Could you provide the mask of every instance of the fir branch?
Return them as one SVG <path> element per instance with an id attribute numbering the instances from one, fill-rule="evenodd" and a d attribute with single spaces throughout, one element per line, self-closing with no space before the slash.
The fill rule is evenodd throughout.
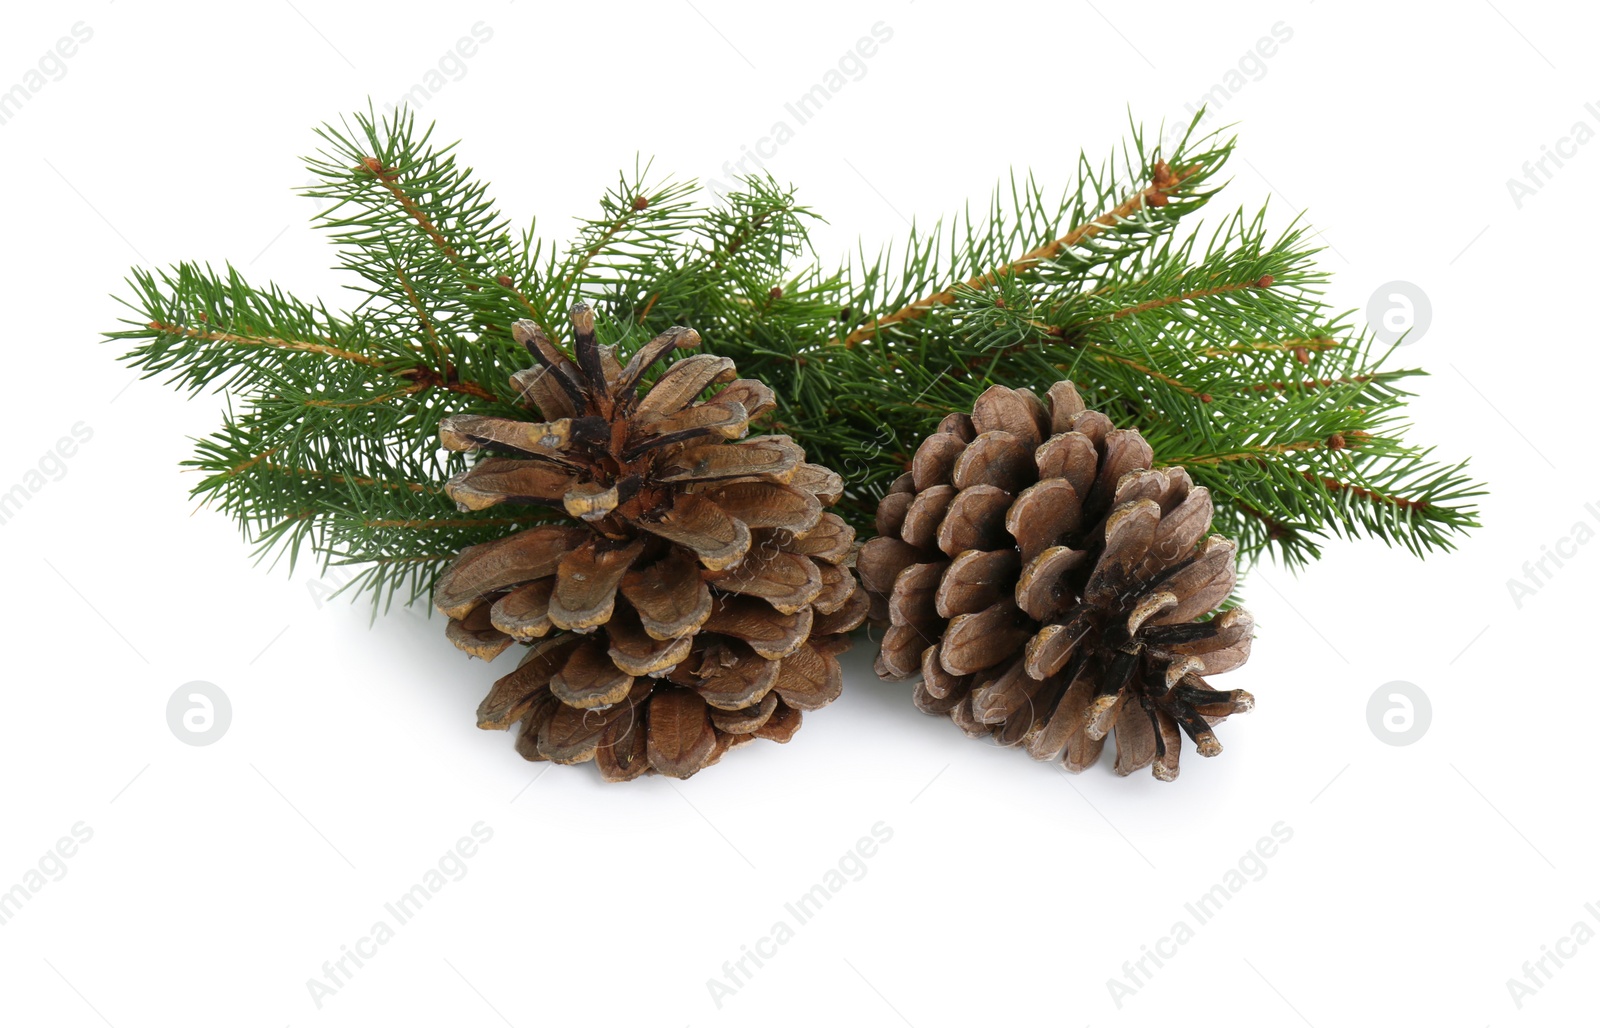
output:
<path id="1" fill-rule="evenodd" d="M 245 346 L 266 346 L 314 353 L 375 367 L 381 367 L 383 363 L 366 355 L 340 349 L 330 344 L 313 343 L 301 340 L 275 338 L 270 336 L 247 336 L 236 333 L 165 324 L 159 321 L 149 321 L 146 327 L 159 335 L 174 336 L 203 342 L 224 343 Z"/>
<path id="2" fill-rule="evenodd" d="M 1025 273 L 1043 261 L 1055 259 L 1057 255 L 1146 208 L 1164 206 L 1169 195 L 1202 169 L 1198 163 L 1174 174 L 1165 162 L 1157 162 L 1152 171 L 1150 185 L 1099 216 L 1068 231 L 1065 235 L 1042 244 L 1000 267 L 968 279 L 959 286 L 939 291 L 881 317 L 874 317 L 870 324 L 857 329 L 835 344 L 853 347 L 891 325 L 924 316 L 931 308 L 952 303 L 958 294 L 957 288 L 978 292 L 998 282 L 1002 277 Z"/>
<path id="3" fill-rule="evenodd" d="M 384 167 L 374 156 L 362 155 L 358 165 L 383 185 L 401 207 L 415 222 L 441 252 L 459 266 L 460 254 L 446 239 L 429 217 L 400 185 L 396 169 Z"/>
<path id="4" fill-rule="evenodd" d="M 1270 551 L 1291 565 L 1315 558 L 1327 536 L 1373 536 L 1420 553 L 1449 546 L 1476 523 L 1477 486 L 1464 470 L 1406 442 L 1404 383 L 1419 371 L 1389 367 L 1368 337 L 1324 305 L 1315 248 L 1301 225 L 1270 236 L 1263 213 L 1232 212 L 1202 236 L 1192 218 L 1211 202 L 1234 141 L 1197 133 L 1198 116 L 1175 146 L 1148 146 L 1140 129 L 1110 161 L 1078 160 L 1075 180 L 1054 201 L 1032 176 L 1011 177 L 985 207 L 830 270 L 816 257 L 807 234 L 817 216 L 771 178 L 753 178 L 718 202 L 706 202 L 689 183 L 650 180 L 648 163 L 619 175 L 566 246 L 543 239 L 532 219 L 515 232 L 469 169 L 406 112 L 380 119 L 371 110 L 317 130 L 324 148 L 307 161 L 320 183 L 305 192 L 329 202 L 315 223 L 332 238 L 356 301 L 345 312 L 194 263 L 130 275 L 127 324 L 107 336 L 129 344 L 128 363 L 188 391 L 220 389 L 230 403 L 222 428 L 196 445 L 197 495 L 237 520 L 264 560 L 303 555 L 360 569 L 348 589 L 371 592 L 375 606 L 424 596 L 444 563 L 463 548 L 555 517 L 543 507 L 460 512 L 440 488 L 466 462 L 438 448 L 438 421 L 463 412 L 526 418 L 508 378 L 529 363 L 510 327 L 526 317 L 560 340 L 565 310 L 581 299 L 597 305 L 600 340 L 626 353 L 670 325 L 695 327 L 708 350 L 734 358 L 742 375 L 767 381 L 781 404 L 764 428 L 790 435 L 847 479 L 843 511 L 866 532 L 878 497 L 945 413 L 965 409 L 993 382 L 1042 389 L 1071 377 L 1092 405 L 1148 438 L 1159 463 L 1183 463 L 1213 493 L 1217 531 L 1235 538 L 1246 559 Z"/>

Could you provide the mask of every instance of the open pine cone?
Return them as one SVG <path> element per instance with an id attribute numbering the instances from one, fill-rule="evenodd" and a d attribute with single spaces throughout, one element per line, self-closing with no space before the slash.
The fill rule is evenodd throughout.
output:
<path id="1" fill-rule="evenodd" d="M 447 636 L 464 651 L 490 661 L 517 641 L 529 645 L 517 669 L 498 680 L 478 710 L 479 727 L 505 729 L 521 721 L 518 750 L 526 759 L 576 763 L 594 759 L 606 780 L 629 780 L 647 772 L 687 778 L 732 748 L 760 737 L 786 743 L 800 725 L 801 711 L 820 708 L 839 696 L 843 677 L 836 657 L 867 613 L 868 600 L 847 566 L 855 532 L 823 507 L 836 503 L 844 487 L 837 473 L 805 461 L 804 450 L 784 436 L 745 437 L 750 420 L 774 408 L 773 393 L 760 382 L 737 378 L 732 360 L 703 353 L 670 364 L 641 397 L 641 381 L 648 368 L 675 348 L 699 345 L 695 331 L 676 327 L 643 345 L 624 368 L 595 338 L 593 312 L 582 303 L 573 310 L 575 362 L 530 321 L 518 322 L 512 332 L 539 364 L 512 377 L 517 390 L 545 420 L 530 422 L 478 416 L 450 416 L 439 427 L 446 449 L 496 451 L 447 483 L 446 493 L 467 511 L 503 503 L 547 505 L 565 510 L 575 522 L 544 524 L 463 551 L 436 582 L 434 604 L 450 618 Z M 698 398 L 713 385 L 722 387 L 705 402 Z"/>
<path id="2" fill-rule="evenodd" d="M 971 737 L 988 736 L 1077 773 L 1096 762 L 1108 733 L 1116 732 L 1116 771 L 1124 775 L 1149 765 L 1160 780 L 1177 777 L 1180 728 L 1206 757 L 1221 751 L 1210 725 L 1254 705 L 1248 692 L 1213 690 L 1201 675 L 1228 671 L 1247 660 L 1254 620 L 1238 608 L 1201 621 L 1227 599 L 1235 581 L 1235 544 L 1208 533 L 1212 518 L 1211 496 L 1178 467 L 1151 470 L 1152 449 L 1137 431 L 1116 429 L 1104 414 L 1087 410 L 1071 382 L 1051 386 L 1046 404 L 1029 391 L 994 386 L 980 396 L 971 415 L 952 414 L 917 449 L 910 472 L 899 478 L 878 506 L 876 537 L 863 546 L 856 564 L 878 620 L 889 622 L 876 666 L 881 677 L 900 680 L 921 674 L 914 701 L 927 713 L 946 714 Z"/>

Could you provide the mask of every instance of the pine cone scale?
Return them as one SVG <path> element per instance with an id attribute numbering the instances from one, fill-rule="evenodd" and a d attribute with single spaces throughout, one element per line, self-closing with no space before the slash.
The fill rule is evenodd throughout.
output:
<path id="1" fill-rule="evenodd" d="M 710 715 L 713 723 L 718 729 L 731 734 L 751 734 L 761 728 L 772 716 L 778 706 L 778 695 L 769 692 L 758 701 L 736 710 L 726 710 L 710 704 Z"/>
<path id="2" fill-rule="evenodd" d="M 693 494 L 685 494 L 676 498 L 672 509 L 654 520 L 645 519 L 638 522 L 639 528 L 694 552 L 705 567 L 714 571 L 724 570 L 741 563 L 750 547 L 751 537 L 748 525 L 729 515 L 708 498 Z"/>
<path id="3" fill-rule="evenodd" d="M 715 748 L 716 736 L 707 705 L 703 698 L 693 691 L 680 688 L 664 687 L 653 696 L 649 709 L 647 751 L 652 768 L 673 777 L 685 778 L 703 767 Z"/>
<path id="4" fill-rule="evenodd" d="M 434 605 L 449 618 L 461 618 L 477 606 L 483 598 L 507 587 L 553 574 L 564 554 L 583 540 L 584 534 L 580 528 L 552 525 L 541 525 L 502 539 L 470 547 L 447 568 L 435 584 Z"/>
<path id="5" fill-rule="evenodd" d="M 536 704 L 551 699 L 548 688 L 549 679 L 561 668 L 566 656 L 580 640 L 570 636 L 563 636 L 556 639 L 539 642 L 530 647 L 516 670 L 498 680 L 477 709 L 478 727 L 488 729 L 505 729 L 529 714 Z"/>
<path id="6" fill-rule="evenodd" d="M 693 556 L 682 550 L 674 550 L 663 558 L 643 568 L 633 567 L 623 578 L 619 587 L 620 594 L 639 616 L 644 631 L 654 639 L 667 640 L 694 633 L 710 616 L 712 605 L 711 591 L 698 573 L 698 564 Z"/>
<path id="7" fill-rule="evenodd" d="M 550 600 L 554 590 L 554 581 L 547 578 L 514 588 L 492 604 L 490 613 L 492 626 L 520 643 L 545 636 L 554 627 L 548 613 Z"/>
<path id="8" fill-rule="evenodd" d="M 557 569 L 555 585 L 546 615 L 557 628 L 585 632 L 610 620 L 620 583 L 644 549 L 645 540 L 637 539 L 624 546 L 603 545 L 599 540 L 589 539 L 563 557 Z"/>
<path id="9" fill-rule="evenodd" d="M 702 667 L 700 674 L 705 675 L 694 688 L 713 706 L 722 710 L 739 711 L 764 700 L 776 684 L 780 668 L 779 661 L 757 656 L 746 648 L 743 656 L 727 654 L 728 664 L 716 659 L 710 668 Z"/>

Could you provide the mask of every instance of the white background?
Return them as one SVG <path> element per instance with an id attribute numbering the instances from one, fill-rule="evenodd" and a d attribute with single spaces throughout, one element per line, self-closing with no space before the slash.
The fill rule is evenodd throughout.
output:
<path id="1" fill-rule="evenodd" d="M 18 882 L 79 821 L 94 835 L 0 932 L 0 1019 L 14 1025 L 659 1025 L 962 1024 L 1573 1024 L 1593 1016 L 1600 945 L 1586 944 L 1516 1005 L 1505 982 L 1595 914 L 1592 624 L 1600 546 L 1582 546 L 1518 607 L 1506 582 L 1600 511 L 1591 454 L 1596 145 L 1584 145 L 1518 206 L 1505 183 L 1583 121 L 1597 130 L 1593 11 L 1561 5 L 1490 4 L 1168 3 L 741 5 L 719 0 L 646 5 L 169 3 L 87 1 L 9 9 L 0 44 L 0 90 L 12 85 L 80 20 L 93 36 L 0 131 L 7 427 L 0 492 L 19 482 L 80 421 L 94 436 L 0 531 L 5 578 L 0 891 Z M 786 746 L 754 745 L 691 781 L 603 786 L 592 769 L 527 764 L 471 716 L 495 673 L 446 644 L 440 621 L 398 612 L 370 627 L 364 605 L 320 604 L 315 575 L 256 567 L 228 519 L 194 507 L 177 464 L 219 420 L 220 401 L 137 380 L 97 334 L 114 326 L 128 267 L 231 259 L 253 279 L 343 302 L 301 186 L 314 123 L 404 94 L 480 21 L 493 36 L 421 110 L 490 183 L 505 212 L 557 239 L 639 153 L 678 176 L 718 176 L 880 20 L 894 36 L 768 166 L 830 220 L 817 239 L 826 259 L 984 198 L 1011 166 L 1063 187 L 1080 147 L 1098 161 L 1123 140 L 1129 112 L 1151 124 L 1184 114 L 1281 21 L 1293 35 L 1216 114 L 1242 134 L 1232 182 L 1208 217 L 1268 199 L 1280 225 L 1302 208 L 1324 235 L 1335 306 L 1361 309 L 1382 282 L 1415 282 L 1432 301 L 1433 325 L 1398 357 L 1434 373 L 1417 384 L 1415 436 L 1491 483 L 1480 530 L 1457 553 L 1420 559 L 1372 541 L 1333 545 L 1309 572 L 1258 566 L 1245 589 L 1260 626 L 1253 660 L 1225 682 L 1255 692 L 1258 709 L 1223 726 L 1220 759 L 1186 758 L 1176 785 L 1095 769 L 1077 778 L 969 739 L 909 706 L 909 685 L 876 683 L 864 645 L 849 658 L 846 694 Z M 427 907 L 318 1010 L 307 987 L 479 821 L 494 835 Z M 880 821 L 893 838 L 720 1009 L 707 988 Z M 1106 984 L 1162 939 L 1280 821 L 1293 838 L 1119 1008 Z M 232 729 L 213 746 L 186 746 L 167 728 L 167 697 L 194 679 L 216 683 L 232 699 Z M 1386 745 L 1368 726 L 1368 697 L 1392 681 L 1414 682 L 1432 701 L 1432 727 L 1411 746 Z"/>

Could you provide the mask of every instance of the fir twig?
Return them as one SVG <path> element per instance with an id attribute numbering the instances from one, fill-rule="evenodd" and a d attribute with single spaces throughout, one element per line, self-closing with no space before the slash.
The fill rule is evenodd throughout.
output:
<path id="1" fill-rule="evenodd" d="M 764 379 L 781 399 L 769 429 L 789 434 L 849 482 L 844 508 L 865 532 L 880 490 L 906 467 L 918 443 L 946 412 L 966 409 L 989 384 L 1043 388 L 1066 376 L 1116 422 L 1143 431 L 1162 463 L 1182 463 L 1214 494 L 1218 531 L 1234 536 L 1246 558 L 1271 550 L 1290 564 L 1314 558 L 1328 535 L 1373 535 L 1417 552 L 1448 547 L 1477 520 L 1470 500 L 1480 492 L 1460 464 L 1440 463 L 1404 439 L 1405 380 L 1421 372 L 1387 367 L 1369 338 L 1323 304 L 1315 252 L 1301 226 L 1269 236 L 1262 214 L 1231 213 L 1202 237 L 1191 218 L 1211 201 L 1234 142 L 1190 131 L 1167 153 L 1133 129 L 1129 146 L 1100 166 L 1080 158 L 1075 183 L 1053 202 L 1033 178 L 1012 178 L 983 211 L 912 233 L 903 245 L 826 270 L 806 235 L 816 216 L 771 179 L 753 179 L 718 203 L 703 203 L 692 183 L 650 182 L 648 164 L 618 178 L 567 247 L 543 242 L 533 223 L 515 232 L 465 165 L 406 112 L 381 120 L 369 112 L 318 130 L 324 149 L 307 161 L 319 183 L 306 192 L 328 203 L 316 223 L 332 237 L 356 300 L 343 313 L 199 264 L 131 274 L 127 326 L 107 335 L 127 342 L 129 363 L 189 391 L 221 389 L 231 404 L 222 428 L 196 445 L 197 495 L 234 517 L 264 556 L 360 565 L 348 588 L 370 591 L 376 605 L 425 594 L 443 563 L 466 546 L 538 523 L 549 515 L 536 509 L 459 512 L 439 488 L 463 463 L 437 446 L 438 421 L 459 412 L 525 416 L 508 376 L 528 363 L 509 330 L 525 317 L 560 339 L 563 313 L 579 299 L 598 306 L 602 341 L 626 351 L 675 323 L 697 328 L 707 348 L 734 358 L 744 376 Z"/>

